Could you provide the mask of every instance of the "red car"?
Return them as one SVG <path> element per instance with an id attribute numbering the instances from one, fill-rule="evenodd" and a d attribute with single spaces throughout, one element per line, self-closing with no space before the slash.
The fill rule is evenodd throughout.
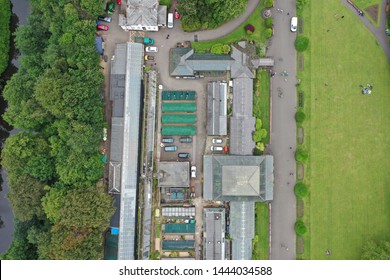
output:
<path id="1" fill-rule="evenodd" d="M 176 19 L 180 19 L 180 13 L 179 15 L 178 11 L 176 7 L 174 10 L 174 15 Z"/>
<path id="2" fill-rule="evenodd" d="M 97 25 L 97 29 L 100 30 L 106 31 L 110 28 L 107 26 L 102 24 L 98 24 L 100 25 Z"/>
<path id="3" fill-rule="evenodd" d="M 120 5 L 121 5 L 121 0 L 117 0 L 117 4 Z"/>

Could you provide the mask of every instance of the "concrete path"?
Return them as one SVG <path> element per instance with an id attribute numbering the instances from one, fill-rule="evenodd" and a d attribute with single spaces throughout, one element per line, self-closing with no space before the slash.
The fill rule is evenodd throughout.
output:
<path id="1" fill-rule="evenodd" d="M 372 32 L 376 39 L 383 49 L 386 55 L 389 62 L 390 64 L 390 54 L 389 37 L 385 34 L 386 26 L 386 13 L 385 11 L 387 0 L 382 0 L 382 4 L 380 12 L 379 10 L 380 16 L 380 22 L 379 27 L 374 26 L 368 18 L 368 14 L 367 16 L 366 12 L 364 16 L 359 16 L 357 12 L 347 0 L 341 0 L 342 3 L 363 22 L 366 27 Z"/>
<path id="2" fill-rule="evenodd" d="M 274 189 L 274 199 L 271 204 L 271 252 L 270 259 L 277 260 L 292 260 L 296 258 L 295 253 L 295 248 L 296 238 L 294 228 L 296 217 L 296 201 L 293 189 L 295 184 L 295 173 L 296 165 L 294 155 L 296 147 L 296 125 L 295 121 L 296 103 L 296 53 L 294 45 L 296 33 L 290 32 L 290 23 L 291 17 L 296 15 L 296 5 L 295 1 L 281 1 L 275 2 L 275 7 L 272 9 L 274 21 L 274 27 L 275 33 L 271 40 L 270 46 L 266 56 L 273 56 L 275 61 L 275 65 L 273 70 L 277 72 L 275 76 L 271 79 L 272 119 L 270 139 L 270 144 L 267 148 L 267 152 L 274 156 L 274 168 L 275 172 Z M 289 76 L 280 76 L 285 70 Z"/>

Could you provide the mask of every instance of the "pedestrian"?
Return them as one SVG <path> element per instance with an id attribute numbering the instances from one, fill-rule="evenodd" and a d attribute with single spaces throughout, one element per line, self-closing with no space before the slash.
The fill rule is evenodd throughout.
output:
<path id="1" fill-rule="evenodd" d="M 289 12 L 286 14 L 289 15 Z"/>
<path id="2" fill-rule="evenodd" d="M 290 145 L 289 149 L 291 150 L 292 148 Z"/>

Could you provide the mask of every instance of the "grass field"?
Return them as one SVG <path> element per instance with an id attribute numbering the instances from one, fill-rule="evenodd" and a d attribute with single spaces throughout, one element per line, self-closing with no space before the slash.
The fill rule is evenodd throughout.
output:
<path id="1" fill-rule="evenodd" d="M 378 27 L 379 26 L 380 18 L 380 12 L 382 8 L 382 0 L 354 0 L 354 2 L 361 10 L 365 11 L 365 9 L 369 7 L 374 5 L 378 5 L 378 13 L 377 20 L 373 19 L 366 11 L 366 15 L 371 22 L 376 26 Z"/>
<path id="2" fill-rule="evenodd" d="M 207 41 L 192 42 L 192 46 L 196 52 L 208 52 L 213 45 L 220 43 L 225 44 L 229 44 L 237 42 L 243 39 L 248 40 L 253 40 L 259 42 L 265 43 L 266 40 L 263 34 L 265 29 L 264 21 L 261 16 L 261 11 L 264 6 L 263 0 L 261 2 L 246 22 L 245 22 L 238 28 L 227 36 L 218 39 Z M 247 24 L 251 24 L 255 27 L 255 31 L 252 35 L 247 35 L 244 28 Z"/>
<path id="3" fill-rule="evenodd" d="M 308 120 L 304 122 L 305 136 L 304 145 L 309 151 L 309 160 L 305 167 L 305 182 L 309 185 L 310 197 L 305 199 L 304 220 L 309 227 L 309 231 L 305 238 L 305 254 L 296 257 L 307 259 L 360 259 L 362 245 L 368 240 L 390 239 L 390 144 L 388 140 L 390 136 L 390 66 L 383 51 L 373 36 L 364 26 L 356 15 L 348 10 L 337 0 L 328 1 L 310 1 L 303 14 L 305 35 L 311 39 L 309 49 L 305 54 L 305 67 L 303 72 L 297 73 L 302 80 L 301 88 L 305 91 L 305 112 Z M 366 85 L 368 82 L 374 86 L 372 95 L 362 95 L 359 88 L 360 84 Z M 334 14 L 341 12 L 345 17 L 335 21 Z M 330 257 L 325 254 L 326 248 L 331 250 Z"/>
<path id="4" fill-rule="evenodd" d="M 269 92 L 270 88 L 270 81 L 269 72 L 264 70 L 257 70 L 257 78 L 260 82 L 255 85 L 255 89 L 253 101 L 253 114 L 256 118 L 260 118 L 262 121 L 262 125 L 267 131 L 267 137 L 262 141 L 266 144 L 270 143 L 269 142 L 270 126 L 270 96 Z"/>
<path id="5" fill-rule="evenodd" d="M 255 213 L 256 217 L 255 226 L 255 236 L 258 236 L 258 242 L 254 245 L 253 250 L 253 255 L 252 259 L 263 260 L 269 260 L 268 227 L 268 220 L 269 222 L 268 215 L 269 213 L 268 204 L 264 203 L 256 203 Z"/>

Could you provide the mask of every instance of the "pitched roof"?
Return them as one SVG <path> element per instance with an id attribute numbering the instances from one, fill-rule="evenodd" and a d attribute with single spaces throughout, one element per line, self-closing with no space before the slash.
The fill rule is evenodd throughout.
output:
<path id="1" fill-rule="evenodd" d="M 132 25 L 153 26 L 157 26 L 158 16 L 158 10 L 159 4 L 158 0 L 127 0 L 127 6 L 126 13 L 127 25 Z"/>
<path id="2" fill-rule="evenodd" d="M 223 82 L 208 82 L 208 95 L 207 118 L 207 135 L 227 135 L 227 83 Z"/>

